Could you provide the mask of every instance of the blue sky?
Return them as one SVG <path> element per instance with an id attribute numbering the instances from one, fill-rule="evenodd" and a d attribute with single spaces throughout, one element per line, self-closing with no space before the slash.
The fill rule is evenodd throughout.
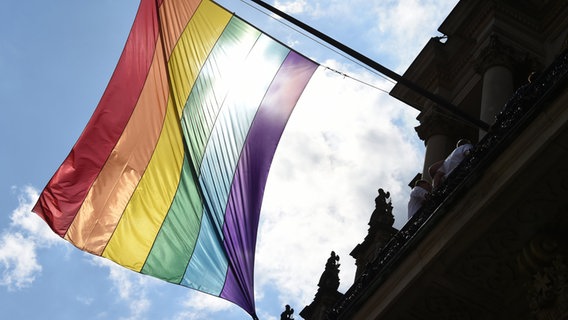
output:
<path id="1" fill-rule="evenodd" d="M 220 299 L 134 273 L 107 261 L 82 252 L 52 234 L 40 218 L 29 212 L 38 194 L 67 155 L 94 110 L 116 65 L 132 23 L 139 1 L 133 0 L 30 0 L 6 2 L 0 12 L 0 107 L 0 133 L 3 138 L 0 159 L 0 318 L 14 319 L 249 319 L 244 311 Z M 266 188 L 257 247 L 255 286 L 258 315 L 262 319 L 277 319 L 285 304 L 290 304 L 298 312 L 313 299 L 319 278 L 330 251 L 335 250 L 341 258 L 340 291 L 345 291 L 353 281 L 355 266 L 349 253 L 365 236 L 378 187 L 391 191 L 397 228 L 406 222 L 407 184 L 422 167 L 423 144 L 414 133 L 416 111 L 378 90 L 350 78 L 355 78 L 386 90 L 392 87 L 391 83 L 259 12 L 249 1 L 224 0 L 219 2 L 231 11 L 326 67 L 345 73 L 349 78 L 320 67 L 293 113 L 277 151 Z M 402 73 L 431 36 L 440 35 L 436 30 L 458 0 L 281 0 L 272 2 L 290 14 L 396 71 Z"/>

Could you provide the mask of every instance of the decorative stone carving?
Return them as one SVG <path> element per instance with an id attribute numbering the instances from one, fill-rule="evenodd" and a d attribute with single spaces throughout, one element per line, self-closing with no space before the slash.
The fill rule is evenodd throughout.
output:
<path id="1" fill-rule="evenodd" d="M 435 135 L 442 135 L 450 137 L 455 137 L 460 136 L 460 131 L 456 122 L 450 116 L 438 111 L 433 108 L 430 108 L 420 113 L 417 119 L 420 123 L 420 125 L 414 128 L 420 139 L 427 142 L 429 138 Z"/>
<path id="2" fill-rule="evenodd" d="M 568 315 L 568 267 L 564 256 L 558 255 L 553 258 L 551 265 L 542 269 L 533 275 L 532 282 L 530 283 L 528 295 L 529 299 L 529 303 L 531 310 L 535 315 L 537 319 L 567 319 Z"/>
<path id="3" fill-rule="evenodd" d="M 293 315 L 294 311 L 294 309 L 289 306 L 291 305 L 286 305 L 285 308 L 285 310 L 281 313 L 280 318 L 280 320 L 292 320 L 294 319 L 292 315 Z"/>
<path id="4" fill-rule="evenodd" d="M 502 66 L 506 67 L 511 70 L 512 70 L 515 63 L 514 53 L 515 54 L 514 49 L 510 47 L 503 44 L 497 35 L 493 34 L 490 38 L 488 46 L 482 50 L 476 62 L 476 71 L 481 74 L 485 73 L 485 71 L 494 66 Z"/>
<path id="5" fill-rule="evenodd" d="M 394 222 L 394 217 L 392 213 L 393 208 L 392 203 L 390 197 L 390 192 L 385 192 L 381 187 L 378 191 L 378 195 L 375 199 L 375 209 L 372 214 L 369 222 L 370 228 L 370 232 L 374 231 L 378 228 L 380 228 L 383 226 L 392 226 Z"/>
<path id="6" fill-rule="evenodd" d="M 527 288 L 527 295 L 530 308 L 536 319 L 540 320 L 557 319 L 568 319 L 568 262 L 566 254 L 567 249 L 566 242 L 562 240 L 562 235 L 548 234 L 541 234 L 532 239 L 528 245 L 524 248 L 518 259 L 519 268 L 525 275 L 527 279 L 525 283 Z"/>
<path id="7" fill-rule="evenodd" d="M 378 191 L 378 195 L 375 199 L 375 208 L 371 215 L 369 226 L 368 233 L 363 242 L 355 247 L 350 254 L 351 256 L 355 258 L 357 267 L 356 278 L 360 275 L 369 262 L 375 259 L 379 252 L 398 230 L 393 227 L 394 219 L 392 202 L 390 198 L 390 192 L 385 192 L 381 187 Z"/>
<path id="8" fill-rule="evenodd" d="M 326 319 L 329 311 L 336 302 L 343 297 L 343 294 L 337 291 L 340 283 L 339 276 L 339 257 L 332 251 L 326 263 L 324 272 L 322 274 L 318 283 L 318 290 L 312 303 L 304 308 L 300 313 L 301 317 L 307 320 L 321 320 Z"/>
<path id="9" fill-rule="evenodd" d="M 339 277 L 339 256 L 336 255 L 334 251 L 332 251 L 326 263 L 324 272 L 322 274 L 318 283 L 319 290 L 336 290 L 339 286 L 340 282 Z"/>

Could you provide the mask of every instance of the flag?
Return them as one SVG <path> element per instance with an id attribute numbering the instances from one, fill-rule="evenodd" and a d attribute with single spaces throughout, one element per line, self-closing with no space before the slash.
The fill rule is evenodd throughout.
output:
<path id="1" fill-rule="evenodd" d="M 263 33 L 210 0 L 142 0 L 124 49 L 109 83 L 89 122 L 69 154 L 42 192 L 33 210 L 59 235 L 80 249 L 109 259 L 129 269 L 217 296 L 233 302 L 255 317 L 253 281 L 254 256 L 261 203 L 270 165 L 285 125 L 298 99 L 318 65 Z"/>

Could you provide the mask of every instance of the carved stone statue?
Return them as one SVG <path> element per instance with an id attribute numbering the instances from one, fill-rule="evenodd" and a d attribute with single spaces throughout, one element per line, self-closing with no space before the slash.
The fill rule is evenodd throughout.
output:
<path id="1" fill-rule="evenodd" d="M 391 201 L 390 200 L 390 192 L 386 192 L 381 188 L 379 188 L 378 191 L 378 195 L 375 199 L 375 202 L 376 208 L 384 207 L 385 208 L 390 205 Z"/>
<path id="2" fill-rule="evenodd" d="M 339 258 L 333 250 L 330 256 L 326 262 L 325 269 L 320 278 L 318 285 L 320 289 L 331 290 L 336 290 L 339 286 L 339 266 L 340 266 L 339 262 Z"/>
<path id="3" fill-rule="evenodd" d="M 289 306 L 291 305 L 286 305 L 285 308 L 285 310 L 281 313 L 280 318 L 280 320 L 292 320 L 294 319 L 292 315 L 293 315 L 294 311 L 294 309 Z"/>
<path id="4" fill-rule="evenodd" d="M 373 232 L 379 225 L 388 226 L 392 226 L 394 222 L 394 217 L 392 213 L 393 208 L 392 203 L 390 197 L 390 192 L 385 192 L 381 187 L 378 191 L 378 195 L 375 199 L 375 209 L 372 214 L 369 224 Z"/>

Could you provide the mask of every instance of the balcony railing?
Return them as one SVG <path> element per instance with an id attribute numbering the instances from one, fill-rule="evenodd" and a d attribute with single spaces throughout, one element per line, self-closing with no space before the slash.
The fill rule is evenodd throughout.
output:
<path id="1" fill-rule="evenodd" d="M 560 91 L 565 89 L 565 85 L 568 80 L 568 49 L 543 72 L 529 84 L 519 88 L 505 105 L 502 111 L 497 115 L 496 120 L 489 131 L 480 142 L 476 144 L 470 154 L 447 178 L 441 185 L 432 192 L 430 197 L 422 207 L 384 247 L 380 249 L 376 259 L 369 264 L 350 288 L 328 313 L 328 319 L 338 319 L 343 314 L 352 310 L 356 310 L 360 303 L 364 302 L 361 296 L 378 288 L 391 272 L 410 250 L 427 234 L 434 228 L 436 224 L 449 210 L 449 206 L 463 195 L 480 177 L 483 172 L 511 143 L 530 122 L 535 118 L 545 105 L 555 98 Z"/>

